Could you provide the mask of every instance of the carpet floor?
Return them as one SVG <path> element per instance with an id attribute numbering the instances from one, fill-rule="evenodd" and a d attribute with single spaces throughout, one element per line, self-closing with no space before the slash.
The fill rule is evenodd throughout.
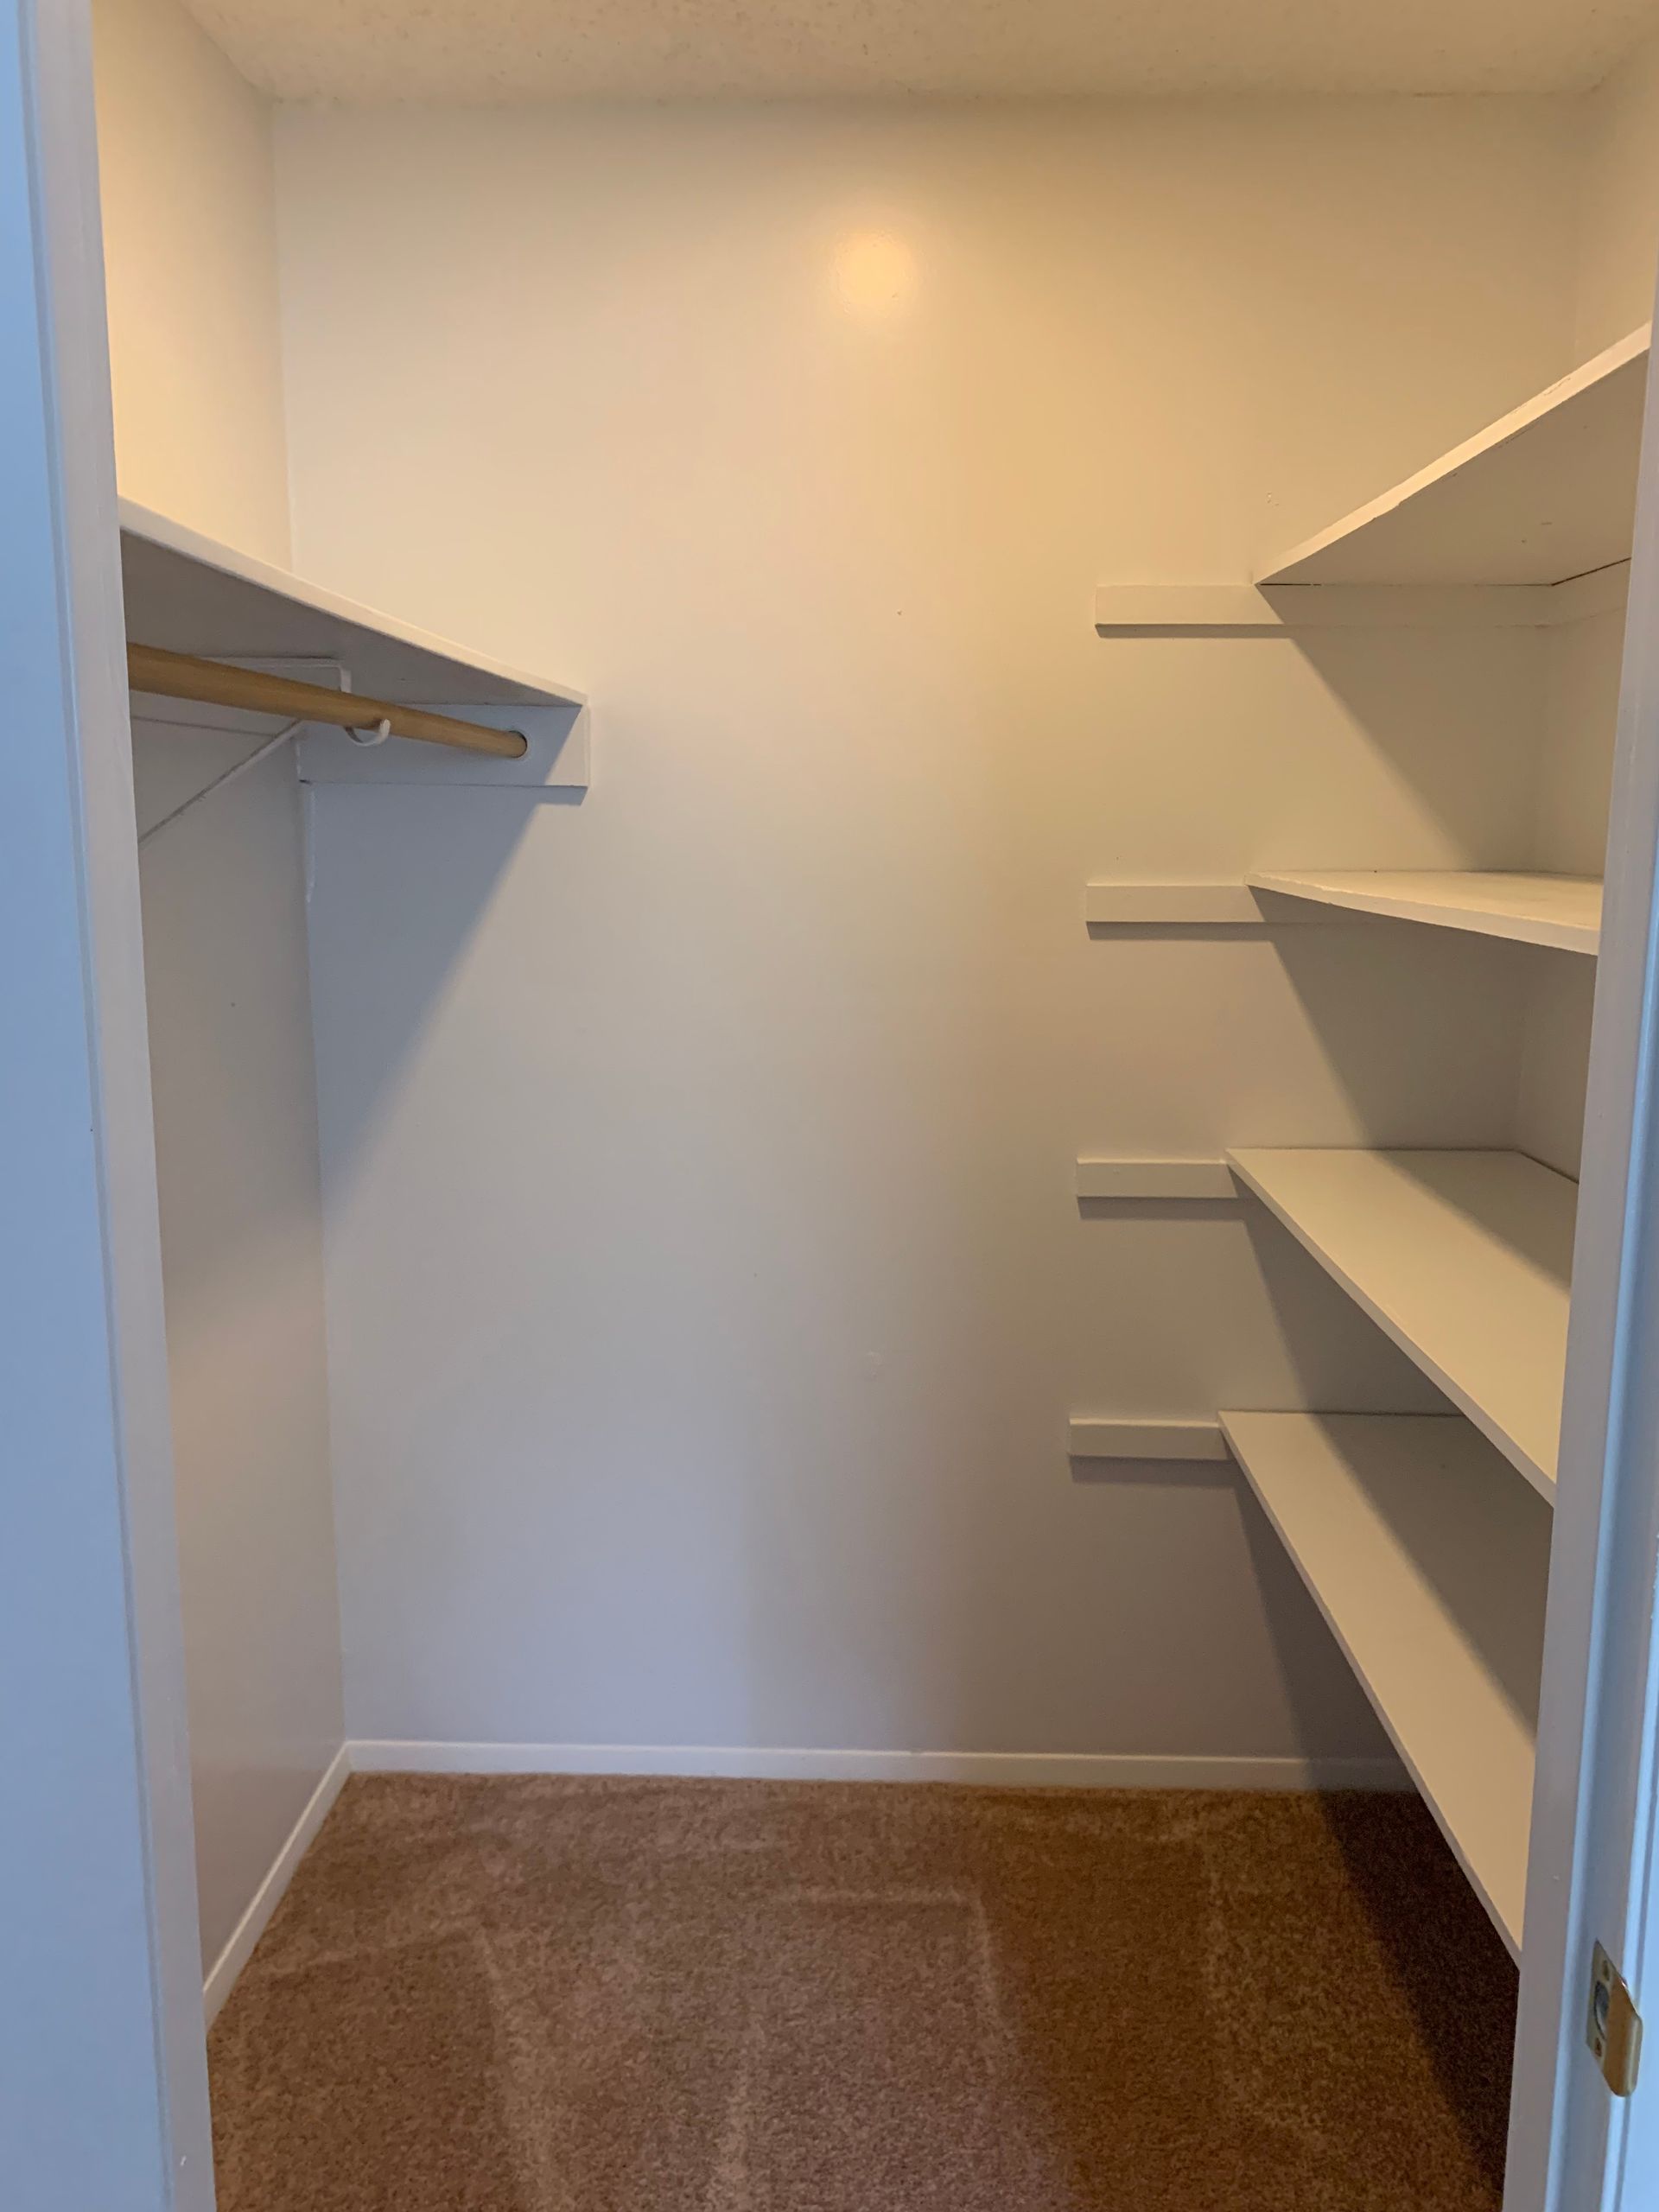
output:
<path id="1" fill-rule="evenodd" d="M 219 2212 L 1490 2212 L 1499 2206 L 1516 1976 L 1421 1806 L 1411 1796 L 1007 1791 L 925 1786 L 592 1779 L 360 1777 L 350 1782 L 217 2023 L 211 2041 Z"/>

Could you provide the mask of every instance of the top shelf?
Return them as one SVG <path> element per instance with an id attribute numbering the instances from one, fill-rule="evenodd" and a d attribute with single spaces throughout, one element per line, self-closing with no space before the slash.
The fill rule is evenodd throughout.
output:
<path id="1" fill-rule="evenodd" d="M 1257 584 L 1555 584 L 1627 559 L 1630 553 L 1650 330 L 1646 325 L 1402 482 L 1266 565 L 1256 576 Z"/>
<path id="2" fill-rule="evenodd" d="M 264 563 L 124 499 L 119 504 L 126 620 L 132 640 L 175 652 L 224 660 L 328 659 L 350 670 L 353 690 L 399 703 L 573 708 L 584 704 L 583 694 L 557 681 L 521 671 L 327 591 L 283 569 Z"/>
<path id="3" fill-rule="evenodd" d="M 1317 904 L 1592 956 L 1599 952 L 1603 888 L 1598 880 L 1560 874 L 1499 871 L 1406 871 L 1253 872 L 1246 880 L 1253 889 Z"/>

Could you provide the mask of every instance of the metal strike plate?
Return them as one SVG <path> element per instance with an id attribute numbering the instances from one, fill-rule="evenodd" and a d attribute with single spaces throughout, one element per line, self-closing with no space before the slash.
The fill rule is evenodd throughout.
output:
<path id="1" fill-rule="evenodd" d="M 1613 2094 L 1629 2097 L 1636 2086 L 1641 2050 L 1642 2022 L 1626 1985 L 1599 1941 L 1594 1945 L 1586 2040 Z"/>

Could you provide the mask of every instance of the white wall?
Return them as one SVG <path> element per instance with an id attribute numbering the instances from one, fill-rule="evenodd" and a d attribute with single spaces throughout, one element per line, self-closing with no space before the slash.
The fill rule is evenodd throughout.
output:
<path id="1" fill-rule="evenodd" d="M 321 1094 L 348 1717 L 353 1734 L 460 1738 L 1256 1755 L 1370 1750 L 1378 1738 L 1276 1547 L 1226 1471 L 1138 1469 L 1079 1481 L 1064 1456 L 1069 1414 L 1208 1414 L 1222 1404 L 1414 1407 L 1427 1389 L 1277 1229 L 1246 1205 L 1080 1214 L 1070 1190 L 1077 1153 L 1211 1154 L 1229 1142 L 1506 1141 L 1513 1135 L 1526 970 L 1510 949 L 1388 927 L 1092 942 L 1079 918 L 1086 877 L 1233 874 L 1249 863 L 1514 861 L 1530 851 L 1541 721 L 1537 640 L 1523 637 L 1102 642 L 1089 623 L 1097 580 L 1230 578 L 1559 372 L 1570 345 L 1575 124 L 1565 103 L 1414 102 L 280 117 L 278 156 L 298 551 L 308 571 L 483 645 L 573 673 L 598 696 L 596 787 L 579 808 L 486 792 L 336 789 L 319 793 L 312 954 Z M 395 330 L 395 363 L 349 335 Z"/>
<path id="2" fill-rule="evenodd" d="M 1586 359 L 1651 317 L 1654 307 L 1656 262 L 1659 262 L 1659 37 L 1651 40 L 1581 103 L 1580 126 L 1585 137 L 1579 195 L 1575 358 Z"/>
<path id="3" fill-rule="evenodd" d="M 343 1737 L 322 1305 L 320 1168 L 307 971 L 304 841 L 292 753 L 287 750 L 161 828 L 142 849 L 144 929 L 203 1960 L 210 1967 L 250 1903 Z M 173 0 L 99 0 L 95 29 L 99 124 L 119 478 L 123 492 L 270 559 L 289 556 L 270 112 Z M 148 829 L 251 750 L 255 739 L 147 722 L 134 728 L 139 827 Z"/>
<path id="4" fill-rule="evenodd" d="M 308 1000 L 301 795 L 287 747 L 153 831 L 140 849 L 203 1960 L 213 1965 L 340 1745 L 344 1734 L 326 1378 L 315 1087 Z M 178 797 L 162 768 L 169 750 L 224 766 L 245 747 L 235 738 L 136 730 L 141 828 L 156 817 L 156 790 Z"/>
<path id="5" fill-rule="evenodd" d="M 94 0 L 96 82 L 114 407 L 121 493 L 264 558 L 285 563 L 289 547 L 276 262 L 270 111 L 175 0 Z"/>
<path id="6" fill-rule="evenodd" d="M 1600 86 L 1579 102 L 1573 359 L 1585 359 L 1651 317 L 1659 257 L 1659 37 L 1643 45 Z M 1624 628 L 1623 614 L 1609 613 L 1567 628 L 1548 641 L 1544 702 L 1547 734 L 1537 791 L 1534 853 L 1540 866 L 1599 875 L 1605 854 Z M 1565 1172 L 1578 1173 L 1594 982 L 1593 963 L 1553 955 L 1534 963 L 1516 1134 L 1522 1147 Z"/>
<path id="7" fill-rule="evenodd" d="M 1605 863 L 1624 620 L 1622 608 L 1565 626 L 1545 639 L 1542 699 L 1546 733 L 1535 793 L 1536 810 L 1530 858 L 1544 869 L 1599 877 Z M 1597 963 L 1576 956 L 1540 952 L 1529 962 L 1529 1006 L 1516 1138 L 1521 1148 L 1565 1173 L 1579 1174 Z"/>

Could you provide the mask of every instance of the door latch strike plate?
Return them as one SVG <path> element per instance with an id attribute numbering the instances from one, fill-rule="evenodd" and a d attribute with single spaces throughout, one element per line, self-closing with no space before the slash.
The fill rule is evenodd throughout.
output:
<path id="1" fill-rule="evenodd" d="M 1640 2056 L 1643 2023 L 1626 1985 L 1599 1941 L 1594 1945 L 1586 2038 L 1611 2091 L 1619 2097 L 1629 2097 L 1636 2085 Z"/>

